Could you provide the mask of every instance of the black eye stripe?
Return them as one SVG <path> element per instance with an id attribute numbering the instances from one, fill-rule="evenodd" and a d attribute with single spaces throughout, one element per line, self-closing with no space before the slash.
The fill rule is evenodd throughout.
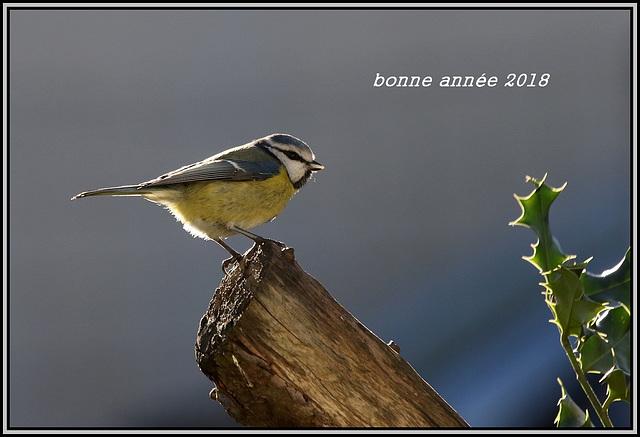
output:
<path id="1" fill-rule="evenodd" d="M 270 144 L 266 141 L 262 140 L 255 143 L 255 147 L 256 146 L 265 151 L 271 155 L 275 157 L 273 152 L 277 150 L 278 152 L 282 153 L 290 159 L 294 161 L 303 162 L 301 163 L 309 164 L 309 162 L 304 159 L 298 152 L 291 150 L 286 150 L 282 149 L 276 144 Z"/>
<path id="2" fill-rule="evenodd" d="M 292 151 L 282 151 L 289 159 L 305 162 L 303 158 L 297 153 Z"/>
<path id="3" fill-rule="evenodd" d="M 300 154 L 295 151 L 289 150 L 284 150 L 276 146 L 272 146 L 274 150 L 276 150 L 281 153 L 288 157 L 289 159 L 300 162 L 307 163 L 307 162 Z"/>

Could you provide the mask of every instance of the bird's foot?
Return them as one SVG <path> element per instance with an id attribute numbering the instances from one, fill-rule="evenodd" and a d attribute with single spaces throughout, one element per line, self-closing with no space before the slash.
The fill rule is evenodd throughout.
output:
<path id="1" fill-rule="evenodd" d="M 218 238 L 213 239 L 221 246 L 231 254 L 231 258 L 224 260 L 222 264 L 222 270 L 226 276 L 230 276 L 230 269 L 233 263 L 237 262 L 240 267 L 243 259 L 243 256 L 228 245 Z"/>
<path id="2" fill-rule="evenodd" d="M 236 263 L 240 266 L 242 265 L 243 259 L 238 253 L 238 256 L 233 256 L 223 261 L 221 266 L 222 270 L 225 275 L 226 276 L 230 276 L 232 269 L 233 264 Z"/>

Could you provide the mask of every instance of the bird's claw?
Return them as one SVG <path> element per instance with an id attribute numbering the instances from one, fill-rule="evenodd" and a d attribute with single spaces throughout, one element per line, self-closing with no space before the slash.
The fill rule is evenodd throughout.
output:
<path id="1" fill-rule="evenodd" d="M 221 266 L 222 270 L 225 275 L 226 276 L 230 276 L 230 268 L 233 264 L 235 261 L 240 266 L 242 262 L 243 258 L 241 256 L 235 257 L 237 256 L 231 256 L 233 257 L 227 259 L 223 261 Z"/>

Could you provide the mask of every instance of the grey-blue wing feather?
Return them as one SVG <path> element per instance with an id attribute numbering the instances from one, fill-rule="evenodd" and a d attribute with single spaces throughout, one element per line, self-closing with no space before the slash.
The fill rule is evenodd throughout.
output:
<path id="1" fill-rule="evenodd" d="M 226 181 L 256 181 L 265 180 L 276 175 L 280 172 L 280 163 L 277 161 L 266 161 L 254 162 L 225 159 L 217 159 L 210 161 L 205 161 L 198 163 L 189 165 L 163 175 L 153 180 L 140 184 L 140 188 L 201 181 L 211 181 L 215 180 Z"/>

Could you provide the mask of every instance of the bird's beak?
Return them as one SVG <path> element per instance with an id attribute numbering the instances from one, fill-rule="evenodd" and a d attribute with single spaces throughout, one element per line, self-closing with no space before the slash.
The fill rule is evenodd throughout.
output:
<path id="1" fill-rule="evenodd" d="M 313 171 L 318 171 L 324 169 L 324 166 L 316 161 L 315 160 L 310 163 L 310 169 Z"/>

